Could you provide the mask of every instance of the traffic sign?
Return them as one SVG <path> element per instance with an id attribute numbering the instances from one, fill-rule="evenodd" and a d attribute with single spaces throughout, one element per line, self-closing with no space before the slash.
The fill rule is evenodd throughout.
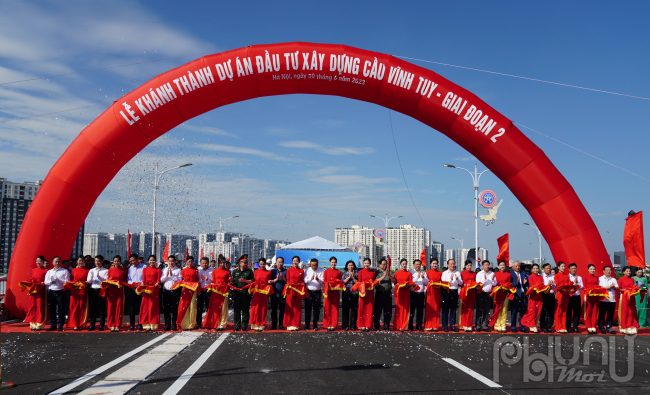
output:
<path id="1" fill-rule="evenodd" d="M 495 206 L 497 202 L 497 196 L 495 192 L 491 190 L 487 189 L 482 191 L 479 195 L 479 201 L 482 206 L 489 209 Z"/>
<path id="2" fill-rule="evenodd" d="M 356 248 L 360 248 L 364 245 L 360 242 L 356 242 L 355 245 Z"/>
<path id="3" fill-rule="evenodd" d="M 381 228 L 375 230 L 375 236 L 381 239 L 382 238 L 385 236 L 385 230 Z"/>

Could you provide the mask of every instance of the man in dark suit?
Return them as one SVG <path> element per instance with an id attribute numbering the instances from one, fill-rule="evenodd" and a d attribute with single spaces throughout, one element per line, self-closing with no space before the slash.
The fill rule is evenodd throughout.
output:
<path id="1" fill-rule="evenodd" d="M 511 274 L 512 279 L 511 286 L 516 288 L 516 292 L 513 299 L 510 303 L 511 309 L 511 328 L 513 333 L 517 333 L 517 322 L 519 325 L 519 329 L 523 332 L 527 332 L 527 329 L 521 325 L 521 319 L 526 311 L 526 294 L 528 287 L 528 274 L 521 270 L 521 266 L 519 261 L 515 261 L 513 264 Z"/>

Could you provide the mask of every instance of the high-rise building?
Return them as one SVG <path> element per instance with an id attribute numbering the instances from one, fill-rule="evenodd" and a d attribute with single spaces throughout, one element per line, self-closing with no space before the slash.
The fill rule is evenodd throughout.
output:
<path id="1" fill-rule="evenodd" d="M 454 259 L 452 260 L 456 261 L 456 255 L 457 251 L 453 249 L 449 249 L 444 251 L 444 262 L 440 262 L 440 267 L 446 266 L 447 261 L 451 259 Z"/>
<path id="2" fill-rule="evenodd" d="M 426 249 L 427 261 L 430 255 L 431 245 L 431 240 L 430 231 L 423 228 L 418 228 L 412 225 L 406 224 L 398 226 L 400 228 L 388 228 L 386 237 L 387 239 L 388 253 L 391 257 L 392 262 L 391 269 L 399 269 L 399 260 L 403 258 L 407 259 L 409 271 L 412 267 L 412 262 L 416 259 L 420 259 L 420 255 L 423 249 Z"/>
<path id="3" fill-rule="evenodd" d="M 127 257 L 127 234 L 98 232 L 99 233 L 88 233 L 84 235 L 84 243 L 83 250 L 84 255 L 92 255 L 90 256 L 102 255 L 107 260 L 112 260 L 115 255 L 120 255 L 124 261 Z"/>
<path id="4" fill-rule="evenodd" d="M 79 231 L 73 247 L 72 251 L 70 255 L 70 259 L 71 261 L 75 261 L 78 256 L 83 254 L 84 237 L 85 223 L 84 223 Z"/>
<path id="5" fill-rule="evenodd" d="M 377 266 L 379 261 L 384 254 L 382 250 L 384 244 L 379 244 L 377 239 L 374 234 L 376 229 L 362 226 L 363 225 L 353 225 L 349 228 L 336 228 L 334 241 L 338 244 L 349 248 L 354 251 L 358 252 L 361 258 L 370 258 L 373 266 Z M 356 247 L 356 243 L 362 243 L 361 247 Z"/>
<path id="6" fill-rule="evenodd" d="M 615 270 L 619 270 L 626 266 L 627 266 L 627 259 L 625 253 L 625 251 L 615 251 L 613 255 L 613 266 Z"/>
<path id="7" fill-rule="evenodd" d="M 9 181 L 5 178 L 0 178 L 0 273 L 8 273 L 10 262 L 13 249 L 27 211 L 35 197 L 43 181 L 17 183 Z M 84 226 L 82 225 L 71 253 L 72 257 L 80 254 L 83 247 Z"/>
<path id="8" fill-rule="evenodd" d="M 217 232 L 216 234 L 204 233 L 199 235 L 198 249 L 200 254 L 211 259 L 216 259 L 220 253 L 232 262 L 244 254 L 248 254 L 250 262 L 255 261 L 262 257 L 270 259 L 275 255 L 275 251 L 285 245 L 290 244 L 290 241 L 264 239 L 254 238 L 247 234 L 230 232 Z"/>
<path id="9" fill-rule="evenodd" d="M 445 253 L 444 244 L 440 242 L 435 241 L 431 241 L 431 256 L 429 259 L 435 258 L 438 259 L 439 265 L 445 258 Z"/>

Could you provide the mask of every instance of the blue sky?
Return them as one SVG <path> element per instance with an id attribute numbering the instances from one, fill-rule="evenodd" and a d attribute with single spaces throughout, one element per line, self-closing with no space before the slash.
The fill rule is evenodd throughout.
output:
<path id="1" fill-rule="evenodd" d="M 0 122 L 0 176 L 15 181 L 41 179 L 77 134 L 113 101 L 158 74 L 203 55 L 255 44 L 302 41 L 345 44 L 375 51 L 640 96 L 650 97 L 647 5 L 640 2 L 576 2 L 502 3 L 466 2 L 243 2 L 112 2 L 108 4 L 80 2 L 2 2 L 0 6 L 0 83 L 179 56 L 177 59 L 0 86 L 0 120 L 100 104 L 95 107 L 18 121 Z M 333 228 L 358 224 L 377 227 L 382 223 L 367 214 L 405 215 L 401 222 L 429 228 L 435 239 L 455 248 L 459 245 L 449 237 L 465 238 L 465 246 L 473 245 L 472 188 L 468 174 L 441 167 L 445 162 L 471 168 L 474 158 L 443 135 L 401 114 L 392 113 L 394 133 L 406 178 L 423 221 L 418 216 L 407 194 L 395 153 L 387 108 L 343 98 L 295 95 L 260 99 L 229 105 L 193 119 L 161 137 L 126 165 L 98 200 L 87 221 L 88 231 L 150 230 L 153 162 L 164 168 L 191 161 L 195 166 L 165 175 L 159 201 L 158 231 L 193 234 L 218 228 L 218 215 L 242 217 L 228 223 L 228 229 L 296 241 L 316 234 L 333 240 Z M 511 119 L 650 179 L 647 160 L 650 101 L 576 89 L 416 61 L 473 92 Z M 522 129 L 549 157 L 572 184 L 598 226 L 609 252 L 621 250 L 625 212 L 645 209 L 650 182 L 599 161 L 538 134 Z M 512 258 L 529 259 L 538 255 L 536 232 L 521 223 L 531 221 L 526 211 L 497 178 L 487 172 L 481 180 L 481 189 L 492 188 L 504 202 L 494 226 L 479 225 L 479 244 L 495 254 L 497 236 L 510 232 Z M 551 260 L 550 250 L 544 245 L 544 256 Z"/>

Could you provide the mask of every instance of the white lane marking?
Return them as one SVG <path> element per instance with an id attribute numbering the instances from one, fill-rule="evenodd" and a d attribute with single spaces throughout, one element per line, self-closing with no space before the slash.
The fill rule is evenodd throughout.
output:
<path id="1" fill-rule="evenodd" d="M 442 358 L 442 360 L 448 363 L 478 380 L 492 388 L 502 388 L 502 386 L 489 379 L 467 367 L 450 358 Z"/>
<path id="2" fill-rule="evenodd" d="M 223 342 L 227 338 L 229 334 L 228 333 L 224 333 L 178 378 L 162 395 L 173 395 L 177 394 L 192 377 L 201 367 Z"/>
<path id="3" fill-rule="evenodd" d="M 72 390 L 87 381 L 139 353 L 152 345 L 169 336 L 171 334 L 167 333 L 159 336 L 141 346 L 122 356 L 112 361 L 77 379 L 69 384 L 50 393 L 47 395 L 60 395 Z"/>

